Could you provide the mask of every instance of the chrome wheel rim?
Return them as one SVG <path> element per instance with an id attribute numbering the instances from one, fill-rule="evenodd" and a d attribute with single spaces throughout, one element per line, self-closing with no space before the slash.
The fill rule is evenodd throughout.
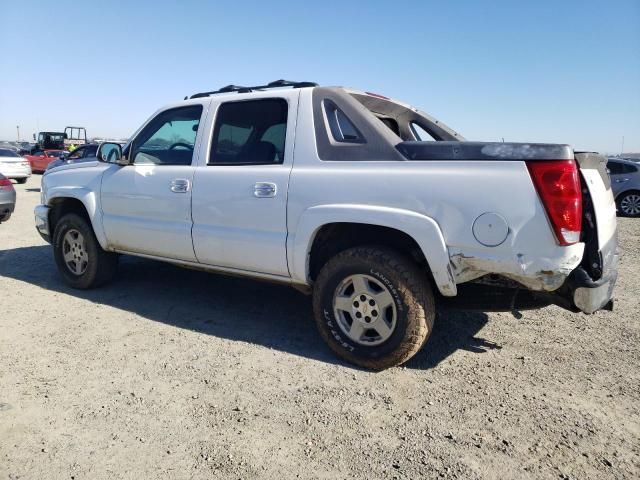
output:
<path id="1" fill-rule="evenodd" d="M 640 215 L 640 195 L 636 194 L 630 194 L 625 196 L 620 203 L 620 208 L 624 214 L 629 215 Z"/>
<path id="2" fill-rule="evenodd" d="M 397 321 L 397 314 L 396 307 L 393 297 L 387 287 L 375 278 L 368 275 L 356 274 L 345 278 L 336 288 L 333 300 L 334 314 L 340 329 L 350 340 L 360 345 L 375 346 L 384 343 L 394 332 Z"/>
<path id="3" fill-rule="evenodd" d="M 89 259 L 86 248 L 85 240 L 83 236 L 78 230 L 71 229 L 63 236 L 62 250 L 64 261 L 67 268 L 71 273 L 78 276 L 83 274 L 87 268 Z"/>

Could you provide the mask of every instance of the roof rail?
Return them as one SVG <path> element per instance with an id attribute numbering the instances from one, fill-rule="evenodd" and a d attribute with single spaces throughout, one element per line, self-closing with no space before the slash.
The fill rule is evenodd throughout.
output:
<path id="1" fill-rule="evenodd" d="M 197 93 L 190 96 L 186 96 L 184 100 L 205 97 L 216 94 L 236 92 L 239 93 L 247 93 L 253 91 L 260 91 L 272 88 L 290 87 L 295 88 L 314 87 L 319 85 L 313 82 L 301 82 L 289 81 L 281 79 L 269 83 L 265 85 L 245 87 L 246 86 L 230 85 L 226 86 L 214 91 Z"/>

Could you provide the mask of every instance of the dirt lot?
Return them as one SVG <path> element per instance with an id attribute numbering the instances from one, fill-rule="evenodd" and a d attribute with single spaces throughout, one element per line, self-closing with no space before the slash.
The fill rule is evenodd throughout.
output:
<path id="1" fill-rule="evenodd" d="M 640 318 L 638 276 L 640 261 L 640 221 L 620 219 L 622 259 L 615 314 L 575 315 L 554 307 L 526 313 L 520 321 L 509 314 L 441 313 L 427 347 L 405 367 L 374 374 L 337 362 L 314 329 L 309 298 L 289 288 L 185 270 L 152 261 L 124 258 L 117 281 L 97 291 L 73 291 L 63 285 L 56 272 L 49 246 L 39 238 L 33 226 L 32 208 L 39 200 L 39 175 L 24 185 L 16 186 L 19 204 L 12 220 L 0 226 L 0 475 L 1 479 L 282 478 L 638 478 L 640 474 Z"/>

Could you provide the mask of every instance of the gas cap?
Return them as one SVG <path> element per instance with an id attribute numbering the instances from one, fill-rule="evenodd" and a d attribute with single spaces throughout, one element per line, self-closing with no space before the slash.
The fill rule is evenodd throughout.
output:
<path id="1" fill-rule="evenodd" d="M 498 246 L 504 242 L 508 235 L 509 229 L 506 220 L 499 214 L 491 212 L 486 212 L 476 218 L 473 225 L 473 233 L 476 240 L 483 245 L 491 247 Z"/>

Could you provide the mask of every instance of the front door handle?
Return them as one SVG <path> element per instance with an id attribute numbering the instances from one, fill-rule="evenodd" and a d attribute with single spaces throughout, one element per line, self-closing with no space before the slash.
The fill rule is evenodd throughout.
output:
<path id="1" fill-rule="evenodd" d="M 190 181 L 187 179 L 175 179 L 170 182 L 170 190 L 175 193 L 185 193 L 189 191 L 190 187 Z"/>
<path id="2" fill-rule="evenodd" d="M 275 183 L 265 182 L 257 182 L 254 186 L 254 196 L 258 198 L 271 198 L 276 196 L 277 192 L 277 186 Z"/>

